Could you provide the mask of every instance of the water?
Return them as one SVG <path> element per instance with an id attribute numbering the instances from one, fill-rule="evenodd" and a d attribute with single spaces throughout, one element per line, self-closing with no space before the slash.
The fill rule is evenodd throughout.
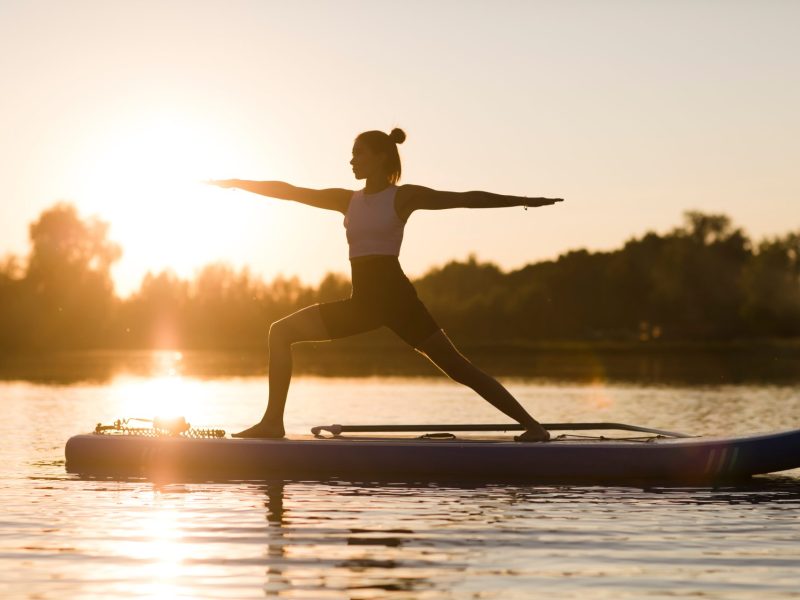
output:
<path id="1" fill-rule="evenodd" d="M 63 444 L 69 436 L 123 416 L 151 417 L 158 412 L 180 412 L 196 425 L 216 425 L 232 430 L 248 425 L 263 409 L 266 381 L 234 369 L 235 375 L 189 373 L 180 354 L 165 353 L 126 358 L 123 368 L 75 374 L 64 384 L 41 378 L 1 381 L 3 456 L 0 472 L 0 595 L 4 598 L 222 597 L 353 598 L 668 598 L 800 598 L 800 470 L 762 478 L 747 486 L 711 488 L 659 488 L 494 485 L 466 487 L 297 482 L 200 483 L 84 480 L 64 473 Z M 544 421 L 611 420 L 704 434 L 730 434 L 800 427 L 800 385 L 796 383 L 731 385 L 640 384 L 622 381 L 507 378 L 503 381 L 528 409 Z M 292 384 L 287 420 L 289 432 L 305 433 L 311 425 L 339 422 L 497 421 L 494 410 L 446 379 L 427 377 L 299 377 Z"/>

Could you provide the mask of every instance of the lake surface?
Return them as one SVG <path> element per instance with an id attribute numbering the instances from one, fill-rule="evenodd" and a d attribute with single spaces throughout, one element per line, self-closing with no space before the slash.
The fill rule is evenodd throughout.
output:
<path id="1" fill-rule="evenodd" d="M 64 472 L 63 449 L 66 438 L 120 418 L 179 412 L 196 426 L 210 425 L 233 431 L 251 424 L 263 411 L 267 387 L 256 363 L 162 352 L 118 354 L 114 356 L 80 355 L 16 366 L 17 378 L 6 362 L 0 389 L 3 460 L 0 466 L 0 594 L 1 598 L 227 597 L 356 598 L 799 598 L 800 590 L 800 470 L 759 478 L 749 485 L 716 488 L 654 487 L 364 485 L 344 482 L 153 483 L 141 480 L 86 480 Z M 778 386 L 743 376 L 748 383 L 719 383 L 716 375 L 707 382 L 607 377 L 597 368 L 590 378 L 504 376 L 501 381 L 542 421 L 619 421 L 697 434 L 730 434 L 800 427 L 800 381 L 783 378 Z M 286 429 L 305 434 L 312 425 L 334 423 L 498 421 L 498 414 L 472 392 L 428 371 L 420 375 L 329 377 L 298 375 L 291 385 Z"/>

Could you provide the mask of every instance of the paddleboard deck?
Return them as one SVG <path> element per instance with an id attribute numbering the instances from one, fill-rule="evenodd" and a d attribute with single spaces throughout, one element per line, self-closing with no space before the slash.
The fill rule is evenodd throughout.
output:
<path id="1" fill-rule="evenodd" d="M 282 439 L 194 439 L 177 436 L 152 436 L 87 434 L 70 437 L 65 448 L 67 471 L 87 476 L 120 476 L 222 480 L 249 479 L 294 479 L 403 482 L 426 481 L 488 481 L 612 483 L 691 483 L 746 479 L 753 475 L 777 472 L 800 467 L 800 429 L 780 432 L 732 437 L 585 439 L 565 435 L 545 443 L 523 443 L 492 436 L 454 436 L 443 439 L 425 439 L 408 435 L 341 435 L 333 437 L 292 436 Z"/>

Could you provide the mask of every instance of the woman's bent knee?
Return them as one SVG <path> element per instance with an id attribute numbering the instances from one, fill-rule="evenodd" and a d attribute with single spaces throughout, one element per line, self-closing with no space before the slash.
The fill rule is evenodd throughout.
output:
<path id="1" fill-rule="evenodd" d="M 269 332 L 270 343 L 290 345 L 296 342 L 311 341 L 321 341 L 329 339 L 326 327 L 320 314 L 319 305 L 313 305 L 272 323 Z"/>
<path id="2" fill-rule="evenodd" d="M 291 327 L 286 323 L 286 319 L 282 319 L 271 323 L 269 330 L 269 344 L 270 346 L 278 344 L 281 345 L 287 345 L 291 344 Z"/>

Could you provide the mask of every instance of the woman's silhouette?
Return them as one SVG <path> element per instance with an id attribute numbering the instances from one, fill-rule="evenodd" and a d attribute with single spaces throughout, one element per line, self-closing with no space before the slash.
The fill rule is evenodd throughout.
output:
<path id="1" fill-rule="evenodd" d="M 458 351 L 419 299 L 414 288 L 401 269 L 398 259 L 405 223 L 415 210 L 437 210 L 451 208 L 534 207 L 554 204 L 562 199 L 515 197 L 476 191 L 462 193 L 438 191 L 415 185 L 396 186 L 402 171 L 397 147 L 406 137 L 402 130 L 394 129 L 389 135 L 380 131 L 369 131 L 359 135 L 353 144 L 351 165 L 356 179 L 366 181 L 363 190 L 332 189 L 312 190 L 274 181 L 216 180 L 208 183 L 226 188 L 237 188 L 274 198 L 296 201 L 316 207 L 341 212 L 344 216 L 352 274 L 352 294 L 348 299 L 309 306 L 273 323 L 269 331 L 269 398 L 266 412 L 259 423 L 233 436 L 235 437 L 275 438 L 284 436 L 283 414 L 292 372 L 291 345 L 296 342 L 333 340 L 387 326 L 452 379 L 469 387 L 505 414 L 526 427 L 525 433 L 516 439 L 523 441 L 543 441 L 549 439 L 548 433 L 499 382 L 477 368 Z"/>

